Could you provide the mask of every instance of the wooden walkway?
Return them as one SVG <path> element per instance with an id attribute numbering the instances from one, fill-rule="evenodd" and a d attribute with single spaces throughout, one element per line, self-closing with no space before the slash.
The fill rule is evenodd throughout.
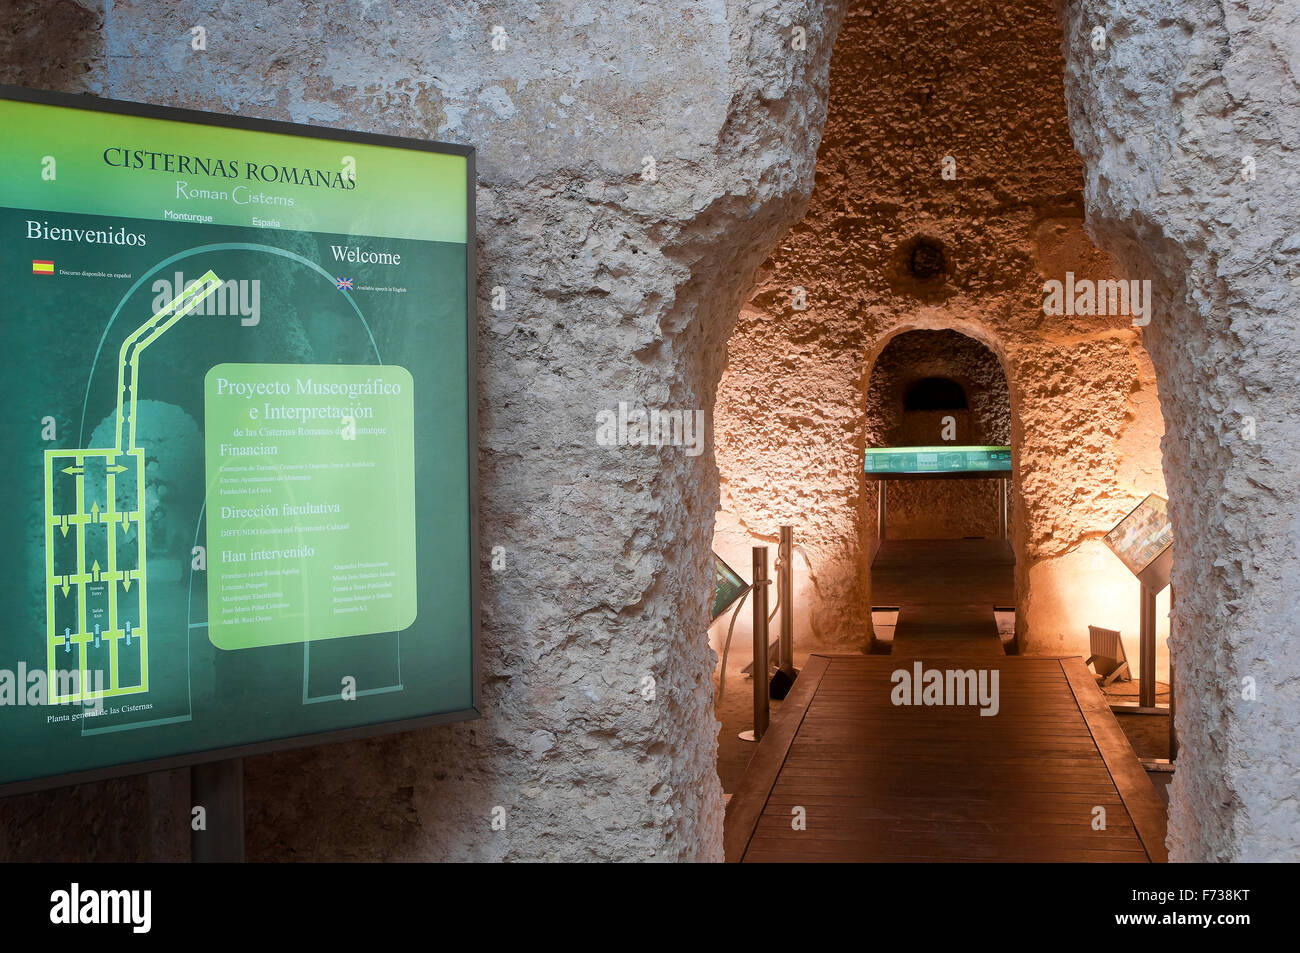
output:
<path id="1" fill-rule="evenodd" d="M 907 648 L 906 616 L 900 619 L 904 651 L 894 656 L 813 655 L 758 748 L 726 812 L 725 847 L 727 861 L 1164 861 L 1165 809 L 1081 659 L 993 655 L 975 617 L 951 624 L 968 629 L 956 642 L 960 657 L 945 659 L 931 653 L 950 640 L 922 625 L 917 637 L 931 636 L 922 659 Z M 921 663 L 925 669 L 981 669 L 998 672 L 998 714 L 983 717 L 975 705 L 893 705 L 891 674 Z M 1105 808 L 1105 830 L 1092 828 L 1097 807 Z M 794 830 L 797 807 L 806 813 L 806 830 Z"/>
<path id="2" fill-rule="evenodd" d="M 887 540 L 882 543 L 871 565 L 872 603 L 877 606 L 938 605 L 1015 605 L 1014 556 L 1007 540 Z"/>
<path id="3" fill-rule="evenodd" d="M 899 607 L 891 650 L 892 657 L 1003 657 L 1004 653 L 993 610 L 994 605 L 1014 605 L 1014 556 L 1005 540 L 885 540 L 878 551 L 871 570 L 873 604 Z"/>
<path id="4" fill-rule="evenodd" d="M 891 649 L 891 658 L 970 657 L 984 659 L 1005 657 L 991 605 L 940 606 L 928 605 L 904 605 L 900 608 Z"/>

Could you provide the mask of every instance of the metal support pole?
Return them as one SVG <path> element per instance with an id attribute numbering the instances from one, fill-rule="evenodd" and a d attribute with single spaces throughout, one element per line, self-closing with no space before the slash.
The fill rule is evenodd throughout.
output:
<path id="1" fill-rule="evenodd" d="M 886 539 L 886 530 L 887 522 L 886 518 L 887 504 L 886 480 L 882 478 L 877 481 L 878 485 L 878 504 L 877 508 L 878 528 L 878 538 L 881 543 Z"/>
<path id="2" fill-rule="evenodd" d="M 792 681 L 796 675 L 794 664 L 793 643 L 792 559 L 793 553 L 793 528 L 789 526 L 781 526 L 779 531 L 778 572 L 779 599 L 781 608 L 779 635 L 779 643 L 778 666 Z"/>
<path id="3" fill-rule="evenodd" d="M 1008 539 L 1008 481 L 1006 477 L 1000 479 L 1001 488 L 1000 529 L 1001 539 Z"/>
<path id="4" fill-rule="evenodd" d="M 245 858 L 244 798 L 244 775 L 242 757 L 192 766 L 191 771 L 191 800 L 193 807 L 203 807 L 203 830 L 194 830 L 194 818 L 191 814 L 191 861 L 199 863 L 243 862 Z"/>
<path id="5" fill-rule="evenodd" d="M 1155 675 L 1156 643 L 1156 592 L 1142 584 L 1140 598 L 1140 662 L 1139 705 L 1144 708 L 1154 708 L 1156 704 L 1156 680 Z"/>
<path id="6" fill-rule="evenodd" d="M 753 564 L 753 582 L 752 593 L 754 658 L 752 668 L 753 679 L 754 725 L 752 731 L 740 733 L 743 740 L 759 741 L 767 730 L 770 713 L 768 669 L 768 555 L 766 546 L 756 546 L 752 548 Z"/>

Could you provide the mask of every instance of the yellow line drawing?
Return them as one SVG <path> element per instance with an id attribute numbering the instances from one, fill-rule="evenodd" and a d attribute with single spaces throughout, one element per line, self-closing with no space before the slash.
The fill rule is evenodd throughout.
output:
<path id="1" fill-rule="evenodd" d="M 210 269 L 137 329 L 121 345 L 118 364 L 115 442 L 114 447 L 46 450 L 44 466 L 48 700 L 52 703 L 80 702 L 148 691 L 148 646 L 145 519 L 146 513 L 144 450 L 135 443 L 139 359 L 142 351 L 220 286 L 220 280 Z M 91 687 L 88 660 L 92 650 L 107 652 L 108 678 L 104 688 Z M 118 664 L 125 647 L 139 652 L 139 678 L 123 685 Z M 117 511 L 117 481 L 134 479 L 134 505 Z M 55 507 L 56 489 L 60 498 L 75 497 L 73 512 L 58 512 Z M 94 499 L 87 501 L 87 470 L 93 478 Z M 55 549 L 71 533 L 76 534 L 60 554 Z M 139 614 L 132 614 L 129 602 L 133 589 Z M 128 541 L 132 531 L 136 535 L 133 548 Z M 99 498 L 101 472 L 104 498 Z M 135 552 L 134 567 L 129 557 L 132 547 Z M 96 530 L 104 527 L 102 542 Z"/>

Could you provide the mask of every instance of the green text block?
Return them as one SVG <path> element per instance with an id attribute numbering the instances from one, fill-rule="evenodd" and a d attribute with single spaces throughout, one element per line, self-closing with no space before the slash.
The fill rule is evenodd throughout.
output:
<path id="1" fill-rule="evenodd" d="M 213 366 L 205 377 L 205 438 L 207 497 L 208 631 L 212 644 L 226 650 L 399 631 L 408 627 L 416 618 L 413 377 L 399 366 L 225 364 Z"/>

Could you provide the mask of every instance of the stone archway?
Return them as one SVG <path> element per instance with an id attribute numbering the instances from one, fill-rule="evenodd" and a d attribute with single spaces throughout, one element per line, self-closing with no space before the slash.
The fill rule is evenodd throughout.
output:
<path id="1" fill-rule="evenodd" d="M 716 543 L 738 550 L 774 539 L 777 525 L 792 522 L 811 559 L 806 571 L 795 561 L 796 590 L 802 582 L 809 609 L 796 616 L 796 642 L 837 650 L 861 648 L 871 602 L 861 530 L 876 517 L 859 485 L 862 444 L 857 408 L 874 358 L 892 336 L 908 330 L 949 328 L 978 338 L 997 355 L 1009 385 L 1016 459 L 1012 535 L 1016 554 L 1017 644 L 1025 653 L 1086 655 L 1089 624 L 1122 630 L 1136 652 L 1137 584 L 1100 538 L 1149 492 L 1164 492 L 1158 441 L 1163 428 L 1154 371 L 1130 314 L 1052 316 L 1044 308 L 1043 283 L 1067 275 L 1101 282 L 1125 274 L 1085 234 L 1082 217 L 1084 171 L 1067 130 L 1064 91 L 1045 64 L 1060 72 L 1060 25 L 1048 8 L 983 3 L 901 21 L 857 6 L 849 11 L 832 60 L 828 117 L 810 210 L 765 264 L 732 337 L 715 413 L 723 503 Z M 997 98 L 977 93 L 981 75 L 1001 91 Z"/>
<path id="2" fill-rule="evenodd" d="M 1056 62 L 1058 43 L 1066 56 L 1064 87 L 1030 106 L 1018 129 L 1036 131 L 1035 147 L 1019 155 L 1056 154 L 1082 186 L 1089 231 L 1111 262 L 1083 236 L 1079 206 L 1043 204 L 1028 226 L 1040 280 L 1070 270 L 1152 281 L 1158 314 L 1138 338 L 1127 322 L 1033 321 L 1022 334 L 1003 310 L 987 315 L 1006 343 L 1005 364 L 1022 408 L 1038 408 L 1015 437 L 1022 448 L 1024 548 L 1043 557 L 1018 572 L 1022 598 L 1029 597 L 1023 641 L 1045 626 L 1052 649 L 1053 612 L 1033 625 L 1044 592 L 1104 569 L 1097 536 L 1138 492 L 1168 488 L 1176 538 L 1174 640 L 1179 676 L 1180 765 L 1172 789 L 1169 842 L 1173 860 L 1291 859 L 1300 845 L 1290 805 L 1300 743 L 1295 694 L 1285 686 L 1300 665 L 1294 638 L 1300 556 L 1297 490 L 1297 302 L 1300 211 L 1288 190 L 1300 167 L 1295 151 L 1282 147 L 1300 132 L 1300 93 L 1294 80 L 1296 13 L 1281 3 L 1247 11 L 1195 0 L 1178 9 L 1087 0 L 1059 5 L 1060 23 L 1036 9 L 1004 9 L 996 33 L 1016 36 L 1021 60 Z M 856 259 L 907 260 L 819 214 L 815 195 L 811 212 L 767 266 L 740 322 L 741 342 L 722 385 L 720 424 L 770 430 L 774 419 L 757 414 L 765 390 L 778 393 L 787 418 L 834 433 L 848 422 L 811 406 L 806 396 L 851 373 L 864 330 L 894 325 L 897 308 L 844 269 L 828 281 L 799 249 L 803 231 L 822 262 L 851 249 Z M 884 155 L 919 178 L 918 163 L 939 160 L 942 146 L 890 150 L 867 135 L 850 145 L 854 119 L 836 118 L 837 76 L 854 76 L 873 98 L 848 111 L 864 130 L 899 130 L 900 122 L 871 124 L 881 101 L 898 112 L 914 91 L 923 105 L 942 95 L 945 77 L 907 76 L 917 89 L 897 91 L 862 78 L 875 62 L 885 70 L 918 47 L 912 28 L 943 38 L 978 13 L 966 9 L 946 23 L 908 21 L 908 30 L 854 10 L 845 25 L 832 67 L 832 101 L 817 179 L 840 211 L 890 237 L 901 219 L 912 235 L 892 238 L 905 251 L 917 235 L 950 239 L 945 268 L 962 258 L 962 238 L 945 236 L 941 213 L 888 196 L 889 221 L 861 190 L 874 182 L 860 156 Z M 728 517 L 763 539 L 772 524 L 816 504 L 815 494 L 792 495 L 779 487 L 785 473 L 816 460 L 842 513 L 863 509 L 836 479 L 854 463 L 849 453 L 807 441 L 801 432 L 791 447 L 775 447 L 777 490 L 758 489 L 744 473 L 759 466 L 752 452 L 719 445 Z M 833 544 L 819 568 L 818 596 L 843 601 L 862 598 Z M 747 355 L 755 339 L 795 377 L 757 376 Z M 1083 492 L 1074 514 L 1041 503 L 1054 482 Z M 863 620 L 825 612 L 821 634 Z M 986 166 L 980 170 L 1007 201 L 1006 177 Z M 1047 480 L 1053 454 L 1073 454 L 1064 471 Z M 904 291 L 906 282 L 885 267 L 880 284 Z M 943 300 L 938 280 L 918 296 L 932 304 Z M 773 500 L 776 518 L 762 519 L 754 500 Z M 722 406 L 744 391 L 744 418 Z M 812 528 L 840 531 L 835 519 L 817 515 Z M 1064 128 L 1056 95 L 1069 104 L 1070 137 Z M 814 359 L 815 345 L 829 341 L 833 354 Z M 956 72 L 968 83 L 978 76 L 978 66 Z M 1053 382 L 1078 385 L 1064 395 Z M 1160 438 L 1164 463 L 1150 448 Z"/>
<path id="3" fill-rule="evenodd" d="M 1011 445 L 1012 407 L 1005 370 L 993 351 L 973 336 L 952 329 L 904 331 L 896 328 L 872 348 L 862 392 L 865 443 L 869 446 L 941 446 L 945 444 Z M 951 481 L 895 482 L 888 495 L 890 538 L 929 538 L 998 537 L 1001 532 L 1001 481 Z M 875 520 L 866 519 L 860 525 L 865 538 L 859 549 L 869 562 L 880 543 Z M 867 513 L 876 511 L 880 484 L 870 480 L 862 492 Z M 922 406 L 915 406 L 923 390 L 927 398 Z M 927 400 L 931 394 L 939 398 L 935 407 Z"/>
<path id="4" fill-rule="evenodd" d="M 1114 268 L 1084 235 L 1081 215 L 1083 171 L 1066 130 L 1063 89 L 1041 67 L 1060 67 L 1060 26 L 1048 8 L 981 3 L 899 19 L 854 6 L 844 23 L 831 65 L 830 103 L 811 208 L 766 264 L 730 341 L 716 417 L 724 505 L 719 520 L 734 547 L 773 538 L 779 522 L 794 522 L 813 562 L 803 577 L 812 599 L 803 635 L 816 645 L 845 649 L 861 645 L 870 597 L 860 573 L 860 525 L 875 518 L 858 485 L 862 444 L 855 417 L 873 350 L 896 331 L 925 327 L 967 331 L 994 349 L 1010 383 L 1018 467 L 1013 524 L 1020 605 L 1018 641 L 1029 652 L 1085 652 L 1089 623 L 1137 632 L 1136 595 L 1121 621 L 1106 613 L 1127 572 L 1105 549 L 1099 537 L 1147 493 L 1163 491 L 1159 468 L 1159 413 L 1153 372 L 1128 317 L 1047 319 L 1042 310 L 1044 280 L 1067 272 L 1105 278 Z M 1037 129 L 1032 150 L 1024 137 Z"/>

